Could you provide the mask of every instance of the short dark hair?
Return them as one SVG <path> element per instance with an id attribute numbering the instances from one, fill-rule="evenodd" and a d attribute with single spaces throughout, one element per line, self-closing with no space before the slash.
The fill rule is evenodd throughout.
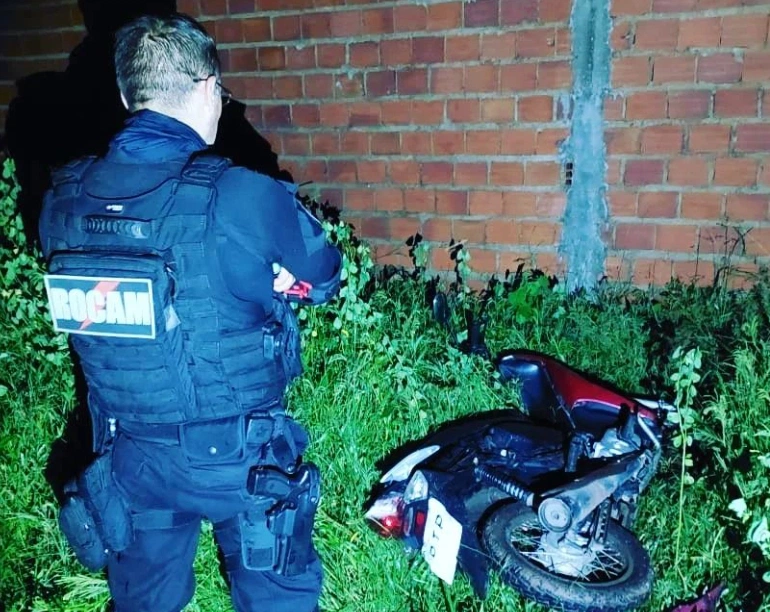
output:
<path id="1" fill-rule="evenodd" d="M 156 16 L 146 15 L 132 21 L 117 31 L 115 42 L 115 61 L 117 84 L 131 111 L 150 101 L 158 101 L 171 108 L 180 106 L 195 87 L 195 78 L 220 77 L 220 63 L 214 40 L 199 23 L 186 15 L 175 14 L 168 16 Z"/>

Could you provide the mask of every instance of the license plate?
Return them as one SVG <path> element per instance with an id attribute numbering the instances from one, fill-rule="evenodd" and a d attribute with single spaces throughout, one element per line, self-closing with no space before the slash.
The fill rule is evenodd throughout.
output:
<path id="1" fill-rule="evenodd" d="M 446 510 L 445 505 L 431 497 L 428 501 L 428 509 L 421 552 L 429 565 L 432 572 L 448 584 L 452 584 L 456 570 L 457 562 L 462 533 L 462 525 Z"/>

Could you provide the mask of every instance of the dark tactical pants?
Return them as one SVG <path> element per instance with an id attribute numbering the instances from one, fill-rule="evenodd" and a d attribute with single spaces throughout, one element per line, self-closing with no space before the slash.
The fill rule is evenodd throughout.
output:
<path id="1" fill-rule="evenodd" d="M 287 578 L 270 571 L 250 571 L 240 562 L 241 536 L 238 521 L 232 519 L 248 509 L 252 500 L 246 490 L 247 474 L 255 459 L 247 455 L 233 462 L 232 455 L 221 463 L 211 463 L 210 457 L 204 462 L 196 460 L 179 442 L 138 439 L 130 434 L 119 434 L 114 445 L 114 474 L 119 486 L 125 491 L 132 511 L 175 510 L 172 524 L 149 529 L 141 526 L 136 529 L 136 540 L 125 551 L 112 555 L 108 568 L 108 580 L 115 612 L 180 612 L 192 597 L 195 587 L 193 565 L 202 519 L 207 518 L 213 525 L 214 535 L 224 557 L 235 612 L 310 612 L 316 609 L 322 581 L 322 569 L 317 554 L 312 553 L 313 560 L 304 574 Z M 232 448 L 232 440 L 220 429 L 211 433 L 210 447 Z"/>

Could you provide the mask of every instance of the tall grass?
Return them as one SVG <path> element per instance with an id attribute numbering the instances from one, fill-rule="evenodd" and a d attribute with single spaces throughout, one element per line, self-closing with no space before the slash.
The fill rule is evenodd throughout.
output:
<path id="1" fill-rule="evenodd" d="M 702 379 L 693 405 L 692 442 L 685 448 L 687 484 L 682 484 L 682 451 L 669 445 L 660 473 L 643 499 L 635 530 L 651 554 L 657 577 L 653 597 L 646 610 L 658 612 L 718 581 L 728 582 L 727 609 L 770 610 L 770 594 L 762 576 L 770 565 L 770 542 L 763 540 L 762 521 L 769 515 L 770 430 L 767 283 L 750 292 L 736 293 L 673 284 L 656 294 L 610 284 L 594 296 L 568 295 L 541 274 L 525 273 L 493 284 L 486 307 L 489 346 L 494 350 L 526 347 L 546 352 L 634 393 L 656 392 L 674 398 L 671 377 L 680 366 L 671 357 L 676 346 L 703 350 Z M 302 311 L 305 373 L 289 392 L 290 409 L 310 429 L 312 444 L 307 457 L 322 466 L 323 496 L 317 521 L 316 542 L 326 568 L 322 607 L 327 612 L 541 611 L 495 579 L 488 600 L 477 600 L 463 577 L 448 587 L 430 574 L 419 556 L 407 555 L 397 542 L 380 539 L 362 522 L 363 506 L 379 475 L 378 462 L 398 446 L 422 436 L 440 424 L 458 416 L 514 404 L 517 392 L 499 385 L 488 361 L 460 353 L 432 317 L 425 298 L 432 285 L 419 269 L 413 274 L 374 274 L 366 246 L 357 242 L 347 227 L 328 226 L 346 252 L 346 293 L 331 305 Z M 0 351 L 0 600 L 8 612 L 101 612 L 109 599 L 103 577 L 78 567 L 56 527 L 56 502 L 44 475 L 50 448 L 61 435 L 77 403 L 71 363 L 59 340 L 43 343 L 50 335 L 40 303 L 39 286 L 34 283 L 23 290 L 13 308 L 0 308 L 0 325 L 4 340 Z M 211 612 L 231 609 L 207 525 L 195 563 L 199 585 L 190 612 Z M 481 308 L 478 296 L 458 285 L 456 321 L 459 325 L 463 308 L 477 313 Z M 3 271 L 16 264 L 19 246 L 6 236 L 0 244 Z M 5 295 L 19 288 L 19 278 L 4 274 L 0 286 Z M 21 301 L 29 308 L 20 320 L 16 315 Z M 27 278 L 40 273 L 27 260 Z"/>

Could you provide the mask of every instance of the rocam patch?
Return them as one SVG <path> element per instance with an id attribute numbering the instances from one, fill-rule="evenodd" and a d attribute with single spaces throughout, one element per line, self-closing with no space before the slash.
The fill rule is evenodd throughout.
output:
<path id="1" fill-rule="evenodd" d="M 113 337 L 155 339 L 156 333 L 152 283 L 151 279 L 99 277 L 45 274 L 45 283 L 51 316 L 57 332 Z"/>

